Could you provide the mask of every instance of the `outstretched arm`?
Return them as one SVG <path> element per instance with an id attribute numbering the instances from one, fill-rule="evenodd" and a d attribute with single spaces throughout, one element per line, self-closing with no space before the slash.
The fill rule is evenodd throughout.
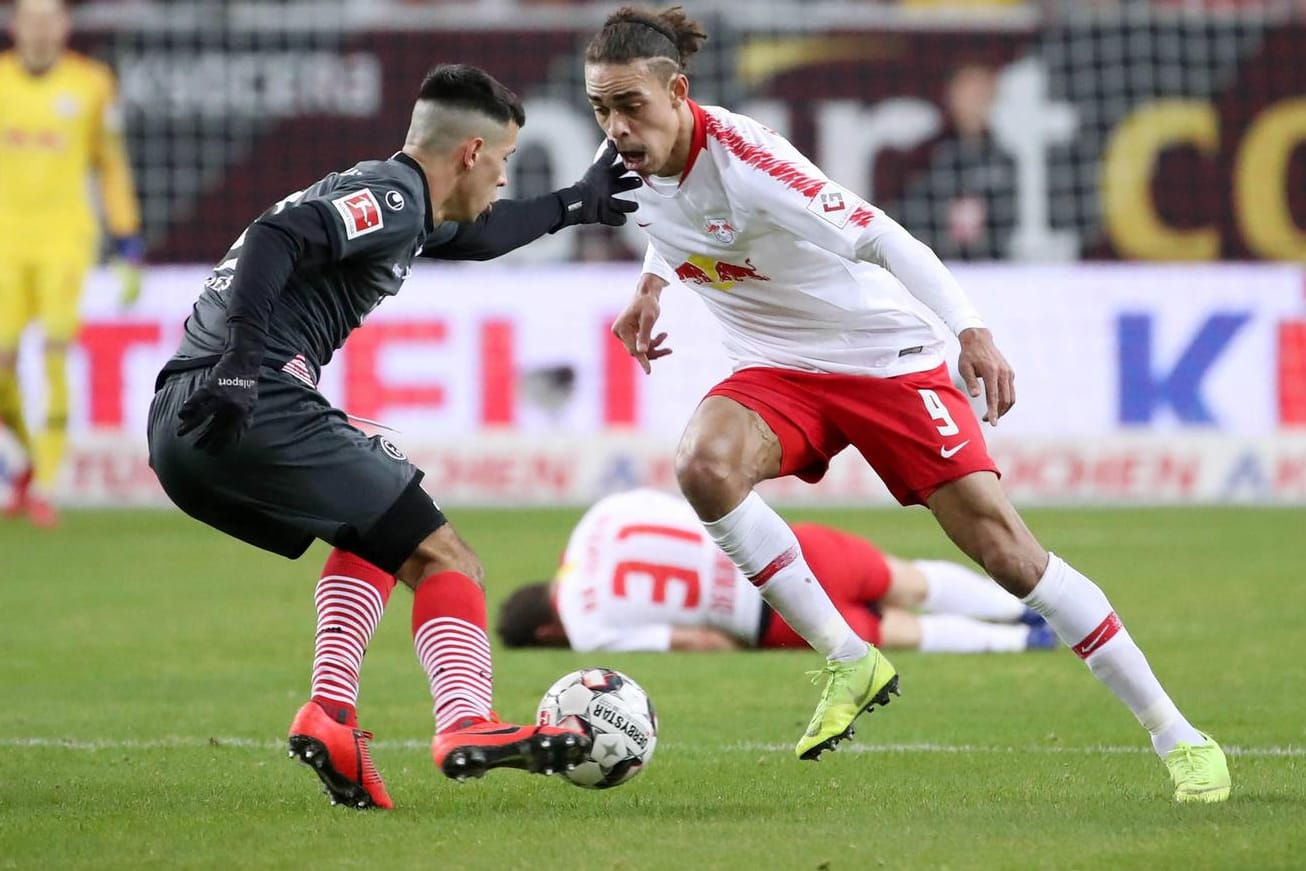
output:
<path id="1" fill-rule="evenodd" d="M 566 208 L 560 191 L 525 200 L 504 200 L 498 202 L 472 222 L 438 226 L 433 235 L 435 240 L 423 249 L 420 256 L 432 259 L 467 261 L 483 261 L 498 257 L 517 249 L 562 226 Z M 448 231 L 451 226 L 456 228 L 451 235 Z"/>
<path id="2" fill-rule="evenodd" d="M 434 259 L 455 260 L 488 260 L 510 252 L 544 235 L 575 224 L 596 223 L 612 226 L 624 225 L 627 214 L 638 208 L 635 202 L 618 196 L 641 185 L 639 177 L 628 173 L 616 157 L 615 147 L 609 144 L 576 184 L 540 197 L 524 200 L 507 200 L 496 203 L 473 222 L 458 224 L 451 236 L 444 227 L 435 229 L 434 240 L 423 249 L 421 256 Z"/>

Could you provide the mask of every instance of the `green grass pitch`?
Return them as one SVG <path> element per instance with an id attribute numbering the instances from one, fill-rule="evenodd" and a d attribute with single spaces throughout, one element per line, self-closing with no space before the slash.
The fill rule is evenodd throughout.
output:
<path id="1" fill-rule="evenodd" d="M 979 656 L 895 655 L 904 694 L 860 723 L 856 740 L 818 764 L 796 762 L 791 751 L 818 693 L 803 674 L 821 663 L 803 653 L 591 656 L 560 652 L 496 652 L 496 700 L 505 718 L 527 718 L 550 681 L 581 664 L 606 664 L 628 671 L 652 694 L 661 718 L 660 744 L 650 767 L 630 785 L 608 792 L 585 792 L 556 779 L 501 772 L 461 786 L 438 776 L 429 758 L 430 699 L 410 645 L 408 592 L 398 589 L 363 670 L 362 724 L 378 733 L 375 756 L 398 807 L 389 813 L 330 808 L 310 772 L 286 758 L 282 739 L 290 717 L 307 694 L 313 629 L 312 590 L 325 548 L 295 563 L 257 552 L 171 512 L 73 512 L 53 534 L 0 524 L 0 868 L 721 869 L 1004 868 L 1020 869 L 1299 868 L 1306 864 L 1306 723 L 1303 617 L 1306 612 L 1306 513 L 1286 509 L 1030 511 L 1029 521 L 1044 542 L 1102 584 L 1182 710 L 1230 747 L 1235 791 L 1224 806 L 1177 806 L 1144 732 L 1071 653 Z M 452 511 L 453 520 L 487 564 L 492 609 L 513 584 L 549 573 L 578 511 Z M 954 553 L 923 511 L 791 512 L 870 535 L 901 555 L 938 556 Z"/>

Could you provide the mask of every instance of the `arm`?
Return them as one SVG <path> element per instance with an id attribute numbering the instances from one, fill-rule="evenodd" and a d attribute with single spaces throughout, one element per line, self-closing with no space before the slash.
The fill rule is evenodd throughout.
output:
<path id="1" fill-rule="evenodd" d="M 639 278 L 635 296 L 612 326 L 612 334 L 622 342 L 628 352 L 637 359 L 646 374 L 651 374 L 651 361 L 672 353 L 672 349 L 662 346 L 668 335 L 664 332 L 652 337 L 652 329 L 660 314 L 660 294 L 669 282 L 653 272 L 645 271 Z"/>
<path id="2" fill-rule="evenodd" d="M 722 630 L 706 627 L 672 627 L 671 632 L 671 651 L 712 652 L 734 650 L 744 647 L 737 639 Z"/>
<path id="3" fill-rule="evenodd" d="M 993 425 L 1015 404 L 1014 372 L 994 343 L 979 314 L 952 275 L 929 247 L 915 239 L 900 225 L 852 193 L 828 180 L 822 172 L 778 135 L 770 144 L 813 182 L 802 191 L 772 179 L 762 180 L 756 190 L 759 207 L 777 224 L 797 236 L 849 260 L 874 262 L 894 275 L 911 294 L 932 310 L 958 337 L 962 347 L 957 366 L 972 397 L 979 397 L 982 380 L 988 407 L 983 419 Z"/>
<path id="4" fill-rule="evenodd" d="M 451 238 L 425 247 L 420 256 L 434 259 L 457 260 L 488 260 L 510 252 L 544 235 L 575 224 L 596 223 L 612 226 L 624 225 L 627 214 L 637 209 L 637 203 L 617 196 L 641 185 L 639 177 L 627 173 L 622 163 L 616 160 L 616 148 L 609 143 L 579 181 L 572 186 L 530 200 L 508 200 L 495 204 L 474 222 L 461 224 Z"/>
<path id="5" fill-rule="evenodd" d="M 130 167 L 123 140 L 123 128 L 120 108 L 117 104 L 116 91 L 112 78 L 106 73 L 101 106 L 93 136 L 92 160 L 103 205 L 108 232 L 115 238 L 134 237 L 140 233 L 140 215 Z"/>
<path id="6" fill-rule="evenodd" d="M 116 90 L 111 74 L 106 72 L 101 106 L 92 135 L 91 159 L 100 195 L 108 235 L 112 241 L 113 254 L 122 284 L 121 301 L 129 305 L 138 298 L 141 285 L 141 265 L 144 254 L 144 245 L 140 235 L 140 214 L 130 166 L 123 139 L 121 111 L 117 103 Z"/>
<path id="7" fill-rule="evenodd" d="M 979 315 L 950 272 L 932 250 L 886 216 L 877 217 L 887 225 L 867 243 L 864 257 L 890 271 L 912 294 L 933 310 L 959 338 L 961 350 L 957 365 L 972 398 L 980 395 L 980 380 L 984 383 L 987 406 L 983 419 L 993 425 L 1015 404 L 1014 371 L 998 349 Z"/>
<path id="8" fill-rule="evenodd" d="M 238 440 L 249 425 L 257 397 L 258 374 L 265 352 L 267 334 L 274 306 L 293 272 L 300 265 L 320 265 L 333 259 L 332 243 L 321 213 L 310 205 L 300 205 L 255 222 L 244 235 L 230 289 L 227 320 L 228 336 L 223 354 L 204 383 L 189 398 L 179 412 L 178 435 L 185 435 L 209 423 L 196 440 L 196 447 L 216 452 Z"/>
<path id="9" fill-rule="evenodd" d="M 505 200 L 497 202 L 473 222 L 457 224 L 455 233 L 448 240 L 429 245 L 422 250 L 420 256 L 431 259 L 484 261 L 506 254 L 562 226 L 566 208 L 559 191 L 544 196 L 525 200 Z"/>

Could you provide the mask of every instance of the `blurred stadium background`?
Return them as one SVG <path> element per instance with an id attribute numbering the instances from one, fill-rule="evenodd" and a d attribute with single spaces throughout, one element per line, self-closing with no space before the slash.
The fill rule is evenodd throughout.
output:
<path id="1" fill-rule="evenodd" d="M 686 5 L 708 23 L 711 40 L 691 71 L 694 97 L 757 116 L 787 135 L 840 183 L 864 193 L 951 261 L 1018 371 L 1019 404 L 992 436 L 1012 496 L 1023 504 L 1306 503 L 1306 3 L 1298 2 L 960 2 L 836 0 L 696 1 Z M 145 461 L 143 429 L 154 373 L 174 349 L 181 323 L 212 261 L 260 209 L 331 170 L 390 153 L 400 144 L 416 84 L 433 63 L 455 60 L 483 65 L 524 97 L 529 115 L 507 196 L 536 194 L 570 182 L 587 166 L 600 136 L 583 100 L 580 46 L 616 3 L 507 1 L 75 3 L 75 46 L 117 71 L 151 266 L 139 305 L 120 310 L 108 272 L 89 280 L 80 350 L 73 361 L 74 445 L 60 490 L 65 505 L 165 504 Z M 690 292 L 671 294 L 663 317 L 676 353 L 646 379 L 606 331 L 632 289 L 642 245 L 635 227 L 563 231 L 497 263 L 417 267 L 402 295 L 379 309 L 327 371 L 323 389 L 351 413 L 392 426 L 443 504 L 578 504 L 631 483 L 671 484 L 670 449 L 695 402 L 727 369 L 707 319 Z M 846 456 L 818 489 L 776 482 L 770 492 L 778 501 L 865 506 L 888 498 L 860 461 Z M 39 359 L 27 348 L 29 415 L 40 421 Z"/>

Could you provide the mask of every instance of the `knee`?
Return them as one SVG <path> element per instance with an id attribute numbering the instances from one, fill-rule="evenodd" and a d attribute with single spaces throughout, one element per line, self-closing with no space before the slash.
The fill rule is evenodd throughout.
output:
<path id="1" fill-rule="evenodd" d="M 719 516 L 727 512 L 745 496 L 753 484 L 743 480 L 743 473 L 732 460 L 732 454 L 724 440 L 699 440 L 681 444 L 676 453 L 675 470 L 678 484 L 683 494 L 702 516 L 712 515 Z"/>
<path id="2" fill-rule="evenodd" d="M 980 544 L 979 560 L 988 574 L 1009 592 L 1020 597 L 1027 596 L 1037 584 L 1046 566 L 1047 555 L 1028 533 L 1020 536 L 1019 531 L 994 525 L 984 536 Z"/>

